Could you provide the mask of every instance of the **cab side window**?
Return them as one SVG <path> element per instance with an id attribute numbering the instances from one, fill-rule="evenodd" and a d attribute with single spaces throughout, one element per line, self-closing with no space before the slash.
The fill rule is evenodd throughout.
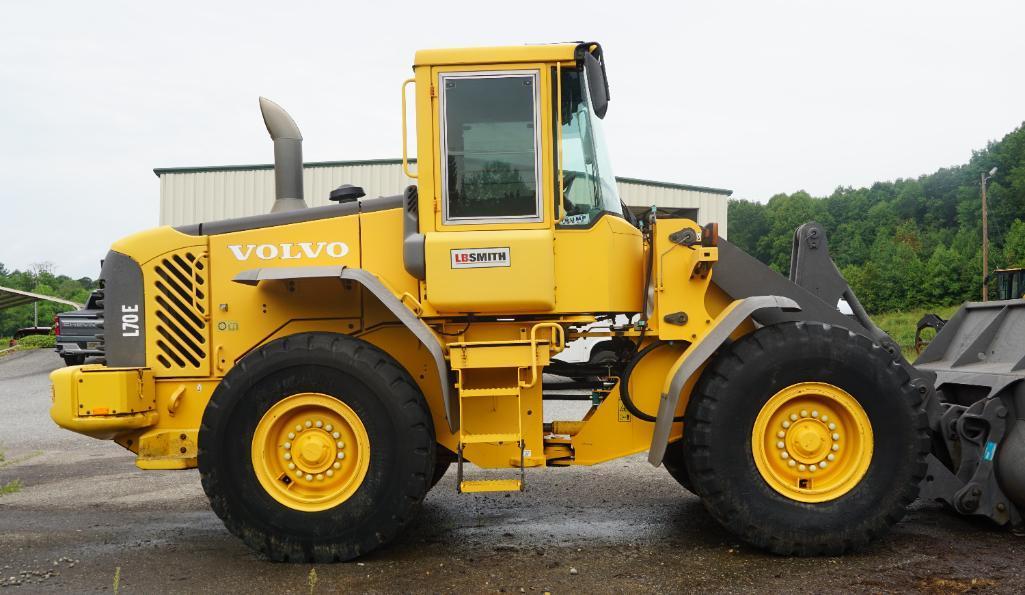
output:
<path id="1" fill-rule="evenodd" d="M 541 210 L 539 149 L 538 74 L 535 70 L 497 73 L 441 73 L 440 78 L 440 103 L 442 146 L 443 220 L 446 224 L 521 221 L 541 221 Z"/>

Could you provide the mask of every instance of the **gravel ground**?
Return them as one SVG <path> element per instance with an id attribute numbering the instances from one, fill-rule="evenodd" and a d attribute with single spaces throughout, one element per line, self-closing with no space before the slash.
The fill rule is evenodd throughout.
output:
<path id="1" fill-rule="evenodd" d="M 19 493 L 0 497 L 0 592 L 110 592 L 116 580 L 122 593 L 203 592 L 613 592 L 924 592 L 928 593 L 1025 592 L 1025 541 L 1003 530 L 957 517 L 934 505 L 918 503 L 888 537 L 860 553 L 838 558 L 791 559 L 768 555 L 739 544 L 712 521 L 696 498 L 679 487 L 664 470 L 650 467 L 640 455 L 593 468 L 529 470 L 527 492 L 507 495 L 457 495 L 451 471 L 428 496 L 419 518 L 397 542 L 356 562 L 320 566 L 276 564 L 262 559 L 229 535 L 209 508 L 196 471 L 144 472 L 134 467 L 132 456 L 113 444 L 57 429 L 46 414 L 50 403 L 47 374 L 62 363 L 51 351 L 34 351 L 0 357 L 0 442 L 9 463 L 0 469 L 0 485 L 17 478 L 25 485 Z"/>

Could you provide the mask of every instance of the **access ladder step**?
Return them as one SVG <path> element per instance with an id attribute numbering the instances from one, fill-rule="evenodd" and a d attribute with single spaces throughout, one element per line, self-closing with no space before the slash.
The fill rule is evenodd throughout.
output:
<path id="1" fill-rule="evenodd" d="M 494 388 L 460 388 L 459 393 L 461 398 L 496 397 L 517 397 L 520 393 L 519 387 L 496 387 Z"/>
<path id="2" fill-rule="evenodd" d="M 496 443 L 503 442 L 519 442 L 522 436 L 517 433 L 495 433 L 473 434 L 468 434 L 464 433 L 461 437 L 461 444 L 468 444 Z"/>
<path id="3" fill-rule="evenodd" d="M 459 487 L 459 492 L 464 493 L 499 492 L 522 491 L 523 482 L 519 479 L 495 479 L 491 480 L 465 480 L 460 482 Z"/>

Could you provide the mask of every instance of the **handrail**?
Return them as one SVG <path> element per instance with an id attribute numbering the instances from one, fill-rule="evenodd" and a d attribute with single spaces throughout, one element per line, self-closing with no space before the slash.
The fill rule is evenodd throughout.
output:
<path id="1" fill-rule="evenodd" d="M 417 174 L 410 171 L 407 156 L 407 130 L 406 99 L 406 88 L 409 83 L 415 83 L 415 78 L 406 79 L 402 84 L 402 112 L 401 116 L 402 136 L 402 162 L 403 170 L 406 176 L 413 179 L 419 178 Z"/>
<path id="2" fill-rule="evenodd" d="M 531 329 L 530 337 L 531 357 L 531 379 L 529 383 L 520 382 L 521 388 L 528 388 L 532 387 L 537 383 L 538 375 L 537 348 L 537 331 L 542 328 L 548 328 L 552 329 L 551 343 L 549 349 L 552 352 L 561 352 L 565 347 L 565 331 L 563 327 L 557 323 L 549 322 L 535 324 Z"/>

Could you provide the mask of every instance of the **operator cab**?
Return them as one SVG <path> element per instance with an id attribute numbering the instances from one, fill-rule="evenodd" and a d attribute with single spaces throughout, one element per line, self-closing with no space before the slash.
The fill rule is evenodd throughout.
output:
<path id="1" fill-rule="evenodd" d="M 418 52 L 414 66 L 416 90 L 418 172 L 407 171 L 417 179 L 418 213 L 413 225 L 406 225 L 405 269 L 421 280 L 421 301 L 438 313 L 525 313 L 631 311 L 640 306 L 642 240 L 639 232 L 625 218 L 604 136 L 602 119 L 608 110 L 609 94 L 602 50 L 596 42 L 465 50 L 431 50 Z"/>

